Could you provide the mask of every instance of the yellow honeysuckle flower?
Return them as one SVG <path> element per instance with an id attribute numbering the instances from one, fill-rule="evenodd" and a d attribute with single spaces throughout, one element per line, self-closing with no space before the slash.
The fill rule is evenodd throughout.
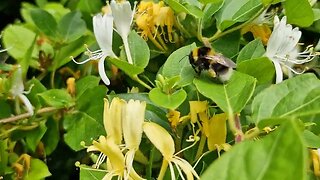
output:
<path id="1" fill-rule="evenodd" d="M 194 123 L 198 121 L 198 114 L 201 113 L 206 113 L 208 109 L 208 102 L 206 101 L 189 101 L 190 107 L 190 114 L 191 122 Z"/>
<path id="2" fill-rule="evenodd" d="M 267 45 L 269 39 L 272 31 L 271 31 L 270 27 L 266 24 L 250 24 L 246 26 L 241 30 L 242 35 L 243 34 L 245 34 L 245 33 L 250 31 L 252 34 L 254 38 L 260 38 L 263 44 L 266 45 Z"/>
<path id="3" fill-rule="evenodd" d="M 126 158 L 126 166 L 128 170 L 128 174 L 125 174 L 125 178 L 129 174 L 132 167 L 133 160 L 135 155 L 135 153 L 139 148 L 139 147 L 141 140 L 143 131 L 142 127 L 144 120 L 145 114 L 146 102 L 141 102 L 138 100 L 135 101 L 131 99 L 128 102 L 123 108 L 122 111 L 122 125 L 125 144 L 125 148 L 129 150 L 128 151 L 125 156 Z"/>
<path id="4" fill-rule="evenodd" d="M 214 150 L 219 146 L 225 143 L 226 142 L 227 130 L 226 123 L 227 117 L 228 116 L 224 113 L 220 114 L 217 114 L 213 116 L 210 119 L 208 129 L 209 135 L 208 133 L 207 139 L 208 149 L 210 150 Z"/>
<path id="5" fill-rule="evenodd" d="M 107 173 L 105 177 L 110 177 L 112 178 L 114 176 L 123 177 L 125 170 L 125 164 L 124 155 L 123 155 L 121 150 L 118 145 L 114 143 L 113 139 L 109 139 L 104 136 L 100 136 L 98 141 L 93 141 L 93 145 L 92 145 L 87 148 L 87 152 L 96 151 L 98 151 L 102 153 L 97 161 L 98 162 L 100 162 L 100 164 L 104 161 L 105 157 L 108 157 L 108 159 L 111 165 L 111 169 L 108 169 L 109 172 Z M 108 179 L 110 178 L 105 178 Z"/>
<path id="6" fill-rule="evenodd" d="M 163 157 L 163 162 L 162 166 L 164 167 L 160 168 L 165 170 L 168 165 L 171 173 L 171 179 L 174 180 L 175 178 L 175 171 L 173 167 L 174 164 L 175 166 L 183 180 L 184 179 L 184 175 L 182 174 L 182 170 L 183 171 L 187 179 L 187 180 L 191 180 L 195 178 L 200 179 L 198 175 L 191 165 L 185 160 L 175 155 L 174 154 L 175 150 L 173 138 L 170 135 L 164 128 L 157 124 L 152 122 L 144 122 L 143 126 L 143 130 L 146 135 L 148 138 L 158 150 L 159 150 Z M 159 175 L 158 179 L 162 179 L 164 174 L 162 170 Z"/>
<path id="7" fill-rule="evenodd" d="M 165 41 L 173 42 L 173 27 L 175 23 L 175 18 L 173 10 L 169 7 L 165 6 L 164 2 L 161 1 L 157 3 L 151 2 L 141 1 L 137 9 L 136 22 L 138 29 L 141 35 L 145 39 L 150 39 L 152 43 L 160 49 L 165 50 L 167 49 Z"/>
<path id="8" fill-rule="evenodd" d="M 103 114 L 104 120 L 104 126 L 107 134 L 107 138 L 110 139 L 112 139 L 116 144 L 120 145 L 122 142 L 122 109 L 125 105 L 125 101 L 124 101 L 117 97 L 114 97 L 112 101 L 110 105 L 109 106 L 109 101 L 106 99 L 104 99 L 104 116 Z"/>
<path id="9" fill-rule="evenodd" d="M 177 126 L 180 122 L 180 112 L 175 110 L 169 110 L 168 114 L 167 112 L 167 117 L 171 125 L 171 127 L 176 128 Z"/>

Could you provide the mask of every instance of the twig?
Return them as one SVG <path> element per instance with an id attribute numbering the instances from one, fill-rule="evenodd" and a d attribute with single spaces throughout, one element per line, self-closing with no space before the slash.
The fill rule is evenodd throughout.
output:
<path id="1" fill-rule="evenodd" d="M 13 116 L 8 118 L 0 119 L 0 124 L 8 123 L 17 121 L 23 119 L 28 118 L 32 116 L 30 113 L 23 113 L 25 114 L 16 115 L 18 116 Z M 41 114 L 54 111 L 57 110 L 58 110 L 58 108 L 52 107 L 47 107 L 40 109 L 35 113 L 37 114 Z"/>

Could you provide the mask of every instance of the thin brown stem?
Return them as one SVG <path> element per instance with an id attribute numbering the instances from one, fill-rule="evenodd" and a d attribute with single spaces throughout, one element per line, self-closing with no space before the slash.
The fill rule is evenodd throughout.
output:
<path id="1" fill-rule="evenodd" d="M 2 119 L 0 119 L 0 124 L 9 123 L 21 120 L 22 119 L 28 118 L 33 116 L 29 113 L 25 113 L 23 114 L 22 114 L 15 116 L 10 117 Z M 52 107 L 44 107 L 46 108 L 39 109 L 36 113 L 37 115 L 45 113 L 52 112 L 58 110 L 58 108 Z"/>

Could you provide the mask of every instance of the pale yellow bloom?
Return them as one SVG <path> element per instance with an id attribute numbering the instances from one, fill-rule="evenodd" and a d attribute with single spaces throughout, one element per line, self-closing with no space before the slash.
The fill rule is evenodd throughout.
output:
<path id="1" fill-rule="evenodd" d="M 142 125 L 144 121 L 145 114 L 146 102 L 141 102 L 138 100 L 135 101 L 131 99 L 123 108 L 122 113 L 123 118 L 122 123 L 123 132 L 125 144 L 125 148 L 129 150 L 128 151 L 125 156 L 126 156 L 126 165 L 127 169 L 131 170 L 134 157 L 135 153 L 139 148 L 143 132 Z M 130 173 L 130 171 L 127 172 Z"/>
<path id="2" fill-rule="evenodd" d="M 208 133 L 207 139 L 208 149 L 210 150 L 214 150 L 218 147 L 226 142 L 227 130 L 226 123 L 227 117 L 228 116 L 224 113 L 220 114 L 217 114 L 213 116 L 210 119 L 208 128 L 209 135 Z"/>
<path id="3" fill-rule="evenodd" d="M 116 144 L 120 145 L 122 142 L 122 109 L 125 105 L 125 101 L 124 101 L 117 97 L 114 97 L 112 101 L 109 107 L 109 101 L 106 99 L 104 99 L 104 126 L 107 133 L 107 137 L 108 139 L 112 139 Z"/>
<path id="4" fill-rule="evenodd" d="M 175 171 L 173 167 L 173 165 L 175 165 L 181 177 L 182 177 L 186 176 L 187 180 L 191 180 L 195 178 L 200 179 L 198 175 L 191 165 L 185 160 L 175 155 L 174 156 L 175 150 L 174 143 L 173 139 L 167 131 L 159 125 L 155 123 L 151 122 L 144 122 L 143 127 L 144 132 L 148 138 L 157 149 L 159 150 L 163 157 L 163 164 L 164 164 L 168 163 L 171 174 L 171 179 L 174 180 L 175 178 Z M 160 180 L 163 177 L 159 177 Z M 183 170 L 184 176 L 182 173 Z"/>
<path id="5" fill-rule="evenodd" d="M 173 10 L 167 6 L 161 1 L 157 3 L 151 2 L 141 1 L 138 7 L 136 18 L 136 23 L 139 31 L 141 35 L 144 39 L 149 39 L 157 47 L 162 50 L 166 50 L 167 48 L 165 42 L 170 41 L 168 42 L 173 42 L 173 29 L 175 22 L 175 18 Z"/>
<path id="6" fill-rule="evenodd" d="M 190 107 L 190 114 L 191 122 L 194 123 L 198 121 L 198 115 L 201 113 L 206 113 L 208 108 L 208 102 L 206 101 L 189 101 Z"/>

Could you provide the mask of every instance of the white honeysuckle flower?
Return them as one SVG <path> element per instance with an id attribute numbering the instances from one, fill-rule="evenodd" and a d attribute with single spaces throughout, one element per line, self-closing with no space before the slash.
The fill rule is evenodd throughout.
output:
<path id="1" fill-rule="evenodd" d="M 312 61 L 316 55 L 312 51 L 313 49 L 310 45 L 305 51 L 299 52 L 298 42 L 301 36 L 301 31 L 299 31 L 298 27 L 294 28 L 289 24 L 286 23 L 286 16 L 279 20 L 278 16 L 274 16 L 274 26 L 273 31 L 269 39 L 265 55 L 272 61 L 275 67 L 276 75 L 276 83 L 279 83 L 283 81 L 283 69 L 289 72 L 289 74 L 292 72 L 296 74 L 300 74 L 304 72 L 299 72 L 293 69 L 293 66 L 297 64 L 303 64 Z"/>
<path id="2" fill-rule="evenodd" d="M 126 1 L 117 2 L 114 0 L 112 0 L 110 4 L 111 9 L 114 20 L 115 27 L 117 32 L 121 37 L 123 41 L 125 50 L 129 64 L 133 64 L 128 42 L 128 36 L 131 29 L 131 26 L 135 12 L 136 2 L 132 11 L 131 7 L 130 2 Z"/>
<path id="3" fill-rule="evenodd" d="M 26 108 L 27 112 L 31 115 L 35 114 L 34 113 L 33 107 L 29 100 L 25 95 L 26 94 L 30 92 L 24 91 L 24 87 L 22 75 L 22 71 L 20 65 L 14 74 L 12 81 L 12 86 L 10 90 L 11 95 L 15 98 L 17 97 L 18 98 L 22 101 Z"/>
<path id="4" fill-rule="evenodd" d="M 113 26 L 113 19 L 114 19 L 111 13 L 107 13 L 103 15 L 102 14 L 98 14 L 93 17 L 93 26 L 94 34 L 99 46 L 102 49 L 92 52 L 88 48 L 86 54 L 90 57 L 84 61 L 80 62 L 77 62 L 72 58 L 75 63 L 79 64 L 83 64 L 91 60 L 95 60 L 99 59 L 98 67 L 98 71 L 100 76 L 102 80 L 106 85 L 110 85 L 110 81 L 107 76 L 105 71 L 104 62 L 106 57 L 116 57 L 112 49 Z"/>

